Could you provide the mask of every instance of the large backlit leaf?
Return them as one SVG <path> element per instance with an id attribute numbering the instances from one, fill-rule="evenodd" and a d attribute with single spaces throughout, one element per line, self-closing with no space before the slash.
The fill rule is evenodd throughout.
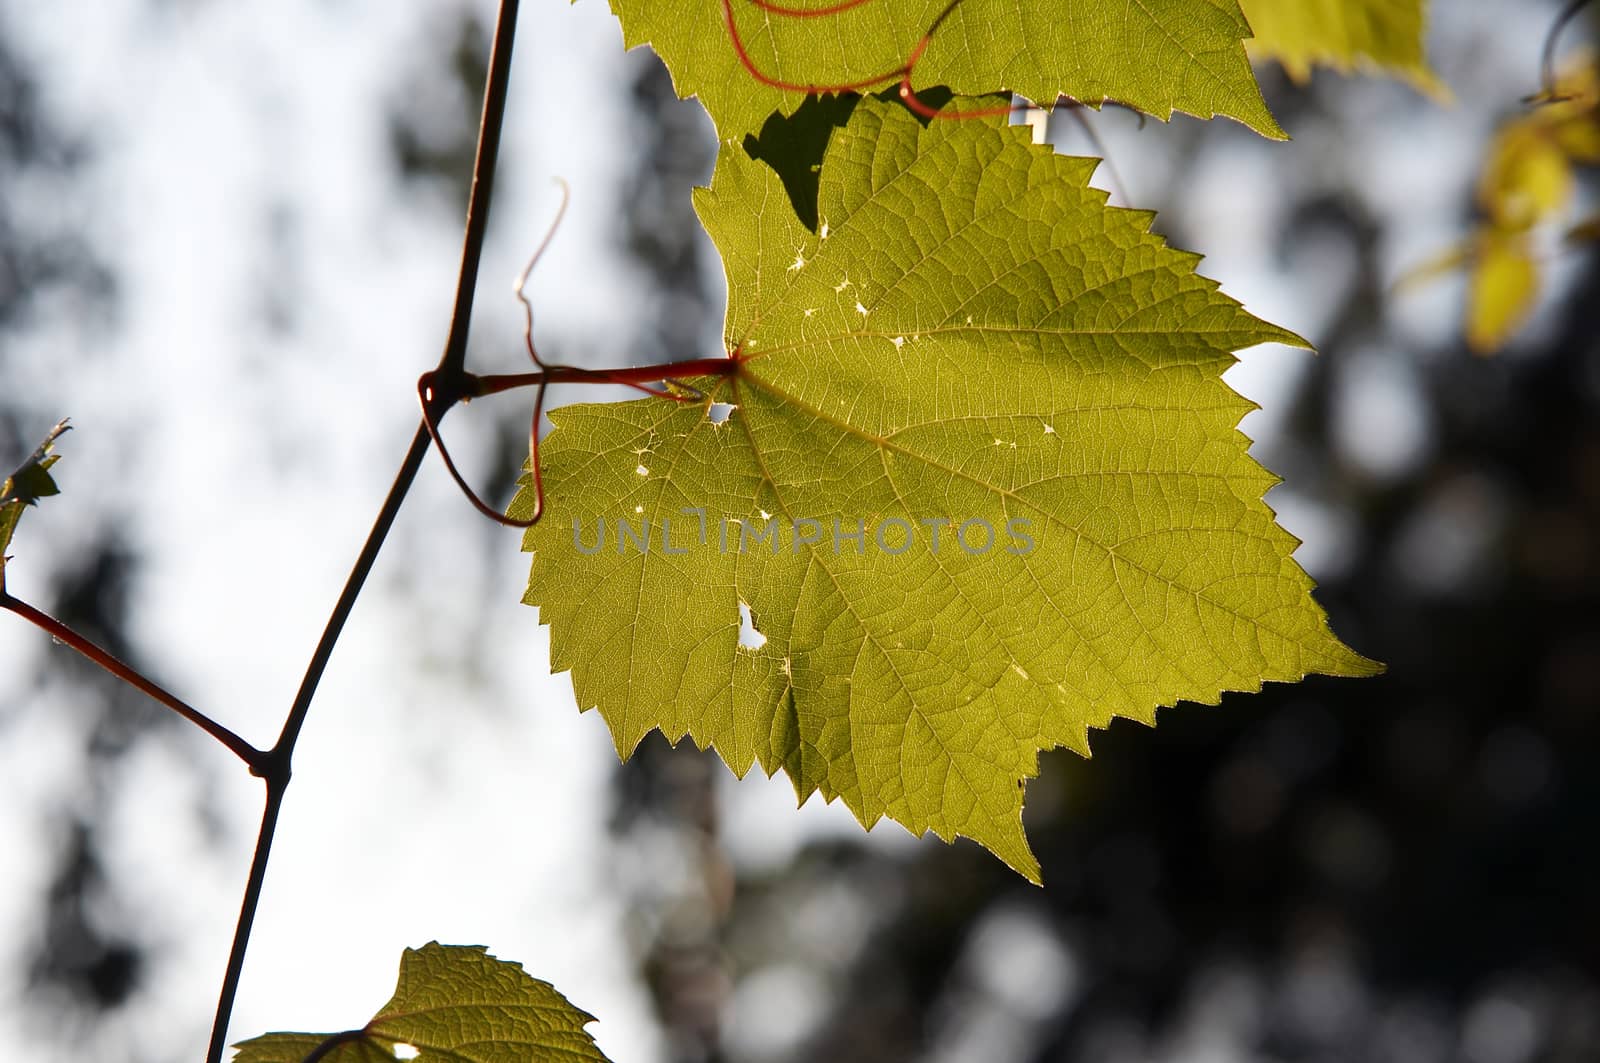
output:
<path id="1" fill-rule="evenodd" d="M 1266 136 L 1284 135 L 1263 102 L 1242 43 L 1251 32 L 1235 0 L 1140 0 L 1134 3 L 1108 3 L 1103 0 L 963 0 L 942 24 L 915 68 L 912 85 L 919 90 L 939 85 L 970 95 L 1009 90 L 1048 106 L 1061 94 L 1094 106 L 1111 99 L 1165 119 L 1176 110 L 1207 118 L 1218 115 L 1237 119 Z M 802 19 L 762 10 L 749 0 L 731 0 L 735 23 L 753 63 L 769 77 L 792 84 L 832 87 L 898 70 L 949 0 L 870 0 L 851 10 Z M 793 112 L 805 95 L 760 84 L 742 64 L 728 32 L 720 0 L 611 0 L 629 47 L 650 43 L 668 66 L 680 96 L 698 95 L 725 141 L 757 131 L 772 111 Z M 796 1 L 783 6 L 821 8 L 834 5 Z"/>
<path id="2" fill-rule="evenodd" d="M 327 1063 L 392 1063 L 397 1058 L 437 1063 L 606 1063 L 584 1028 L 594 1018 L 575 1008 L 550 985 L 526 974 L 519 964 L 494 959 L 482 947 L 441 945 L 435 942 L 403 953 L 395 995 L 365 1027 L 340 1034 L 271 1033 L 239 1044 L 233 1063 L 300 1063 L 331 1039 L 337 1041 L 319 1058 Z"/>
<path id="3" fill-rule="evenodd" d="M 696 207 L 725 261 L 730 297 L 725 341 L 743 359 L 735 376 L 698 378 L 706 403 L 645 400 L 558 409 L 543 454 L 551 510 L 524 540 L 534 555 L 527 598 L 551 627 L 553 667 L 571 671 L 580 707 L 598 706 L 624 755 L 653 728 L 715 748 L 735 771 L 784 769 L 801 795 L 840 796 L 865 825 L 887 815 L 914 831 L 973 837 L 1031 879 L 1039 870 L 1021 831 L 1022 785 L 1043 749 L 1063 745 L 1088 753 L 1088 731 L 1118 716 L 1153 723 L 1157 707 L 1319 673 L 1359 675 L 1377 668 L 1335 639 L 1262 495 L 1277 480 L 1250 458 L 1236 422 L 1252 407 L 1219 379 L 1240 347 L 1298 338 L 1252 317 L 1193 270 L 1197 260 L 1148 233 L 1151 214 L 1111 208 L 1086 182 L 1096 163 L 1031 146 L 1026 130 L 978 121 L 918 123 L 901 107 L 867 99 L 832 137 L 820 173 L 815 234 L 798 221 L 774 172 L 738 151 L 726 151 Z M 527 514 L 533 501 L 525 487 L 511 511 Z"/>
<path id="4" fill-rule="evenodd" d="M 1450 94 L 1429 67 L 1425 59 L 1426 0 L 1239 0 L 1255 36 L 1249 45 L 1252 56 L 1278 60 L 1296 81 L 1308 80 L 1313 66 L 1322 65 L 1347 73 L 1361 67 L 1381 69 L 1403 78 L 1432 95 L 1446 97 Z"/>

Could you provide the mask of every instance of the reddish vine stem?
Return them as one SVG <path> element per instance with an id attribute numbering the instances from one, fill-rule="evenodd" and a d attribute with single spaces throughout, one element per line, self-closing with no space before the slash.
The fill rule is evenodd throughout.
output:
<path id="1" fill-rule="evenodd" d="M 537 523 L 543 514 L 544 502 L 537 432 L 548 386 L 553 383 L 610 384 L 632 387 L 652 396 L 678 402 L 703 400 L 703 394 L 682 394 L 649 386 L 657 382 L 678 383 L 677 378 L 713 375 L 724 376 L 734 373 L 742 359 L 714 357 L 672 363 L 614 369 L 595 369 L 538 362 L 541 368 L 528 373 L 479 376 L 466 371 L 454 376 L 452 386 L 447 389 L 436 372 L 425 373 L 418 381 L 418 391 L 426 429 L 447 470 L 463 494 L 480 514 L 506 527 L 527 528 Z M 514 518 L 502 513 L 486 502 L 461 474 L 441 436 L 438 423 L 456 403 L 527 387 L 536 387 L 536 396 L 529 432 L 529 461 L 535 497 L 533 513 L 527 518 Z"/>
<path id="2" fill-rule="evenodd" d="M 481 397 L 545 383 L 612 384 L 629 386 L 704 376 L 729 376 L 734 374 L 745 358 L 717 356 L 670 363 L 611 369 L 592 369 L 573 366 L 549 366 L 540 371 L 517 374 L 466 375 L 471 388 L 466 397 Z M 651 392 L 659 397 L 670 397 L 657 392 Z"/>
<path id="3" fill-rule="evenodd" d="M 266 795 L 261 823 L 211 1034 L 206 1063 L 220 1063 L 227 1046 L 227 1032 L 284 796 L 291 777 L 292 754 L 329 659 L 427 452 L 430 436 L 427 423 L 418 426 L 400 468 L 316 646 L 277 741 L 255 773 L 266 781 Z M 518 0 L 501 0 L 491 52 L 466 222 L 461 268 L 446 345 L 435 373 L 446 379 L 462 377 L 473 297 L 483 245 L 508 88 Z"/>
<path id="4" fill-rule="evenodd" d="M 666 365 L 596 370 L 544 362 L 533 340 L 534 308 L 524 289 L 528 280 L 553 238 L 568 205 L 568 186 L 558 178 L 563 198 L 553 221 L 515 283 L 514 293 L 525 309 L 524 341 L 527 354 L 537 369 L 530 373 L 480 377 L 458 366 L 443 366 L 420 376 L 417 386 L 424 427 L 457 487 L 478 513 L 506 527 L 528 529 L 540 520 L 545 509 L 538 435 L 549 384 L 553 383 L 609 383 L 627 386 L 652 396 L 682 402 L 705 398 L 699 391 L 674 379 L 672 374 L 693 375 L 730 373 L 739 363 L 737 354 L 732 358 L 701 359 Z M 523 519 L 502 513 L 483 499 L 460 472 L 440 433 L 439 423 L 454 405 L 485 395 L 530 386 L 537 388 L 528 430 L 529 466 L 534 498 L 532 513 Z"/>
<path id="5" fill-rule="evenodd" d="M 921 101 L 911 83 L 912 74 L 939 29 L 963 0 L 950 0 L 925 31 L 900 65 L 872 76 L 853 81 L 824 84 L 793 82 L 771 75 L 760 69 L 749 52 L 738 29 L 731 0 L 721 0 L 723 18 L 733 48 L 741 64 L 752 77 L 769 87 L 812 94 L 856 91 L 899 79 L 898 93 L 905 105 L 916 114 L 929 119 L 959 120 L 1002 116 L 1030 107 L 1010 104 L 956 111 L 943 110 L 931 107 Z M 800 8 L 774 3 L 769 0 L 750 0 L 753 6 L 770 14 L 793 18 L 815 18 L 841 13 L 863 5 L 870 0 L 845 0 L 820 8 Z"/>
<path id="6" fill-rule="evenodd" d="M 56 640 L 74 650 L 118 679 L 139 690 L 200 728 L 231 751 L 255 772 L 264 762 L 267 754 L 252 745 L 234 732 L 188 704 L 86 637 L 34 606 L 0 590 L 0 606 L 37 626 Z"/>

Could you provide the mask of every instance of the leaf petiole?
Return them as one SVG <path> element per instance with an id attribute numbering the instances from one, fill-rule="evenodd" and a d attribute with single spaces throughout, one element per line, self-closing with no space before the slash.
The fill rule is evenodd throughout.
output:
<path id="1" fill-rule="evenodd" d="M 462 401 L 526 387 L 560 383 L 587 384 L 615 384 L 640 388 L 655 396 L 684 401 L 696 401 L 689 397 L 682 397 L 649 388 L 649 384 L 702 376 L 734 376 L 743 359 L 736 356 L 695 359 L 671 363 L 612 369 L 592 369 L 570 366 L 549 366 L 543 370 L 526 373 L 483 375 L 465 374 L 469 386 Z"/>

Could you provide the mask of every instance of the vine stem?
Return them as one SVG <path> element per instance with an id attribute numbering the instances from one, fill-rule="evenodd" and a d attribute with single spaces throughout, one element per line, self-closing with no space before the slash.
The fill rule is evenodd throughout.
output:
<path id="1" fill-rule="evenodd" d="M 682 378 L 735 375 L 748 356 L 739 355 L 732 357 L 720 356 L 616 369 L 594 369 L 572 366 L 548 366 L 541 370 L 515 374 L 465 374 L 467 385 L 465 396 L 482 397 L 522 388 L 554 383 L 637 385 Z"/>
<path id="2" fill-rule="evenodd" d="M 733 0 L 721 0 L 722 15 L 732 48 L 744 69 L 758 82 L 777 89 L 811 94 L 855 92 L 898 78 L 898 96 L 911 111 L 927 119 L 955 120 L 995 117 L 1032 109 L 1032 104 L 1016 105 L 1010 104 L 967 110 L 942 110 L 922 102 L 911 83 L 914 70 L 939 30 L 964 0 L 949 0 L 936 16 L 900 65 L 871 76 L 844 82 L 821 84 L 790 81 L 761 70 L 750 53 L 738 28 L 733 8 Z M 750 0 L 753 6 L 769 15 L 799 19 L 817 18 L 839 14 L 864 5 L 869 0 L 844 0 L 827 6 L 812 8 L 791 7 L 767 0 Z"/>
<path id="3" fill-rule="evenodd" d="M 1571 0 L 1564 9 L 1560 12 L 1547 33 L 1541 53 L 1541 73 L 1542 87 L 1540 95 L 1544 102 L 1557 102 L 1559 98 L 1556 89 L 1556 50 L 1558 41 L 1565 28 L 1591 0 Z"/>
<path id="4" fill-rule="evenodd" d="M 0 607 L 10 611 L 38 627 L 56 640 L 74 650 L 112 675 L 141 691 L 197 726 L 230 750 L 256 772 L 265 761 L 267 756 L 233 731 L 177 697 L 111 653 L 50 615 L 4 591 L 0 591 Z"/>
<path id="5" fill-rule="evenodd" d="M 388 494 L 319 639 L 277 741 L 253 772 L 266 780 L 266 796 L 261 823 L 211 1034 L 206 1063 L 220 1063 L 227 1044 L 227 1033 L 282 804 L 291 775 L 291 758 L 327 663 L 426 454 L 431 439 L 425 423 L 419 425 Z M 484 240 L 508 88 L 518 0 L 501 0 L 490 56 L 457 290 L 445 348 L 434 374 L 451 380 L 463 376 L 470 318 Z"/>

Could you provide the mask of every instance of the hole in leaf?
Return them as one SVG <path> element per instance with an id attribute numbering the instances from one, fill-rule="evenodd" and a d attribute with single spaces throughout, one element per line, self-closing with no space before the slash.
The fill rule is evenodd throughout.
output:
<path id="1" fill-rule="evenodd" d="M 396 1059 L 407 1060 L 414 1059 L 420 1056 L 420 1049 L 413 1045 L 405 1043 L 398 1043 L 393 1046 L 392 1050 L 393 1054 Z"/>
<path id="2" fill-rule="evenodd" d="M 761 648 L 768 642 L 767 637 L 756 628 L 751 610 L 745 602 L 739 602 L 740 623 L 739 638 L 738 643 L 740 648 L 753 651 Z"/>
<path id="3" fill-rule="evenodd" d="M 714 424 L 722 424 L 727 421 L 736 407 L 732 404 L 717 402 L 709 404 L 707 412 L 708 419 Z"/>

